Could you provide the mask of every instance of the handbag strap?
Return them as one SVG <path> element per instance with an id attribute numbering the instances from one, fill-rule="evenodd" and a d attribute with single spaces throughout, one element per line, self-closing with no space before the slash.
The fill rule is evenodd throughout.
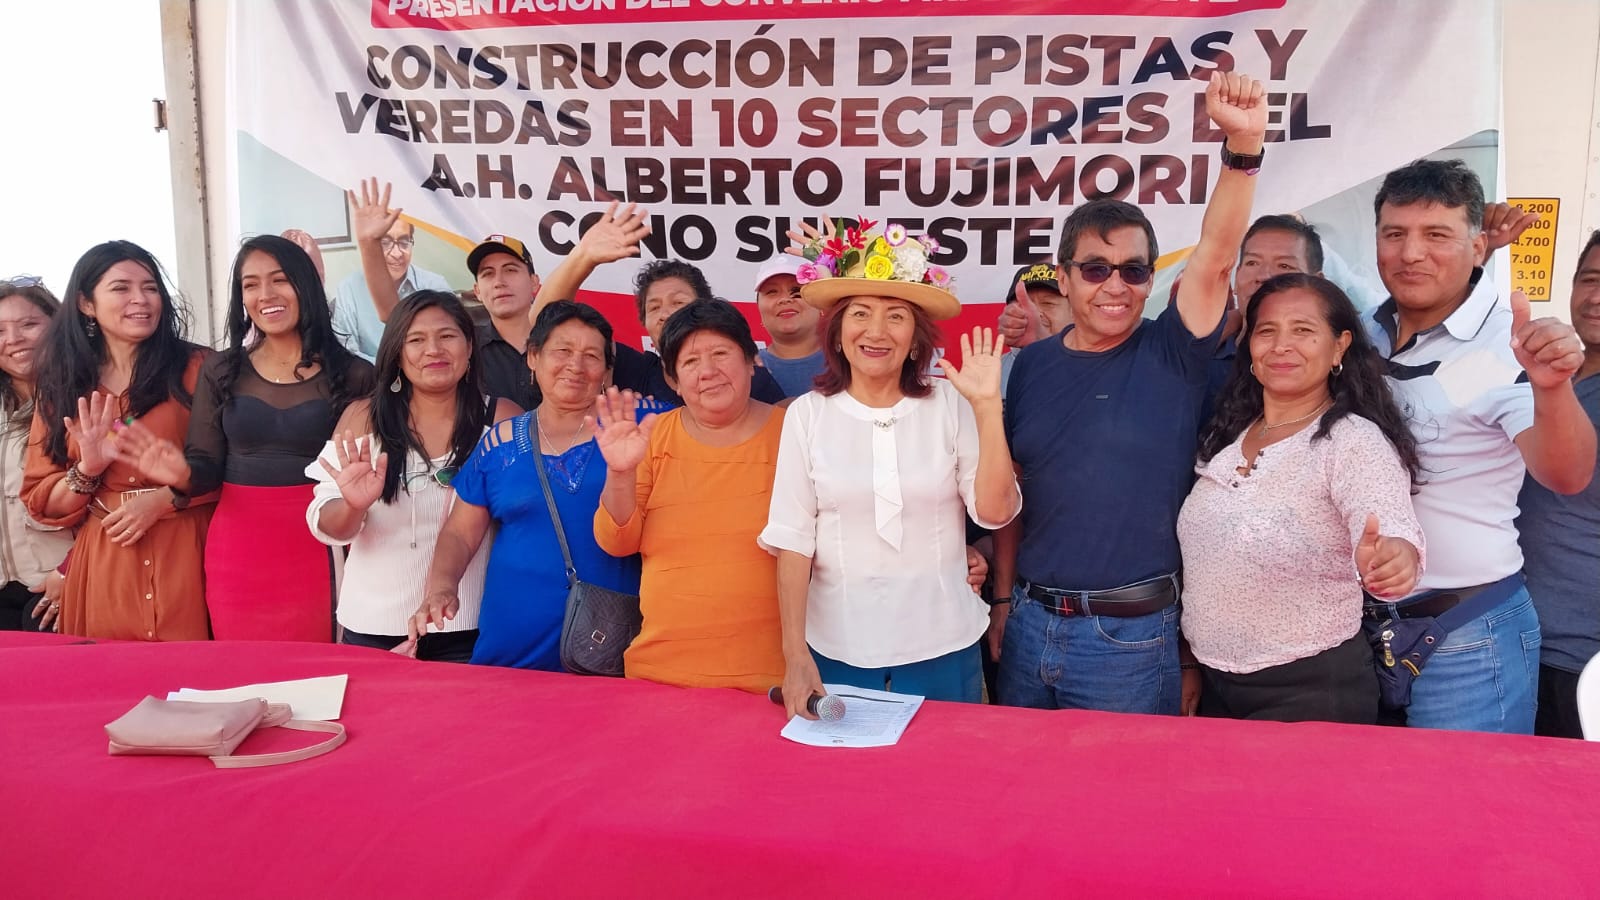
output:
<path id="1" fill-rule="evenodd" d="M 577 575 L 565 534 L 560 514 L 553 497 L 544 461 L 543 449 L 539 445 L 537 411 L 530 412 L 535 431 L 532 437 L 535 443 L 535 463 L 538 476 L 564 560 L 566 573 L 570 588 L 578 583 Z"/>
<path id="2" fill-rule="evenodd" d="M 301 731 L 326 733 L 332 735 L 328 739 L 309 746 L 293 750 L 241 756 L 210 756 L 211 761 L 218 768 L 242 768 L 268 766 L 296 762 L 326 754 L 344 743 L 347 737 L 346 729 L 340 723 L 302 720 L 288 720 L 275 726 Z"/>

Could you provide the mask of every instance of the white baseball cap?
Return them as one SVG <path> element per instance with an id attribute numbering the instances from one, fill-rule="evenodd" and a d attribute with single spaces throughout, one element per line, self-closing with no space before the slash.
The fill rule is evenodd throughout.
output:
<path id="1" fill-rule="evenodd" d="M 763 264 L 757 275 L 755 286 L 755 293 L 759 294 L 761 288 L 767 280 L 778 275 L 787 275 L 794 276 L 798 274 L 799 268 L 807 261 L 802 257 L 794 254 L 780 253 Z"/>

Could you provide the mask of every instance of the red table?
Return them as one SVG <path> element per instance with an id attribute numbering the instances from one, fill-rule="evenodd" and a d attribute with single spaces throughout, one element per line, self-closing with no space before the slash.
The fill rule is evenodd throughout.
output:
<path id="1" fill-rule="evenodd" d="M 278 644 L 70 644 L 10 639 L 0 652 L 0 893 L 8 897 L 761 897 L 1304 896 L 1576 896 L 1600 893 L 1600 745 L 1566 741 L 1309 724 L 1285 725 L 926 704 L 898 747 L 875 750 L 810 749 L 778 738 L 782 714 L 762 696 L 422 662 L 351 647 Z M 350 742 L 326 757 L 284 767 L 218 771 L 202 758 L 107 757 L 103 727 L 147 694 L 349 672 L 344 717 Z M 252 737 L 239 752 L 281 749 L 319 736 L 277 731 Z"/>

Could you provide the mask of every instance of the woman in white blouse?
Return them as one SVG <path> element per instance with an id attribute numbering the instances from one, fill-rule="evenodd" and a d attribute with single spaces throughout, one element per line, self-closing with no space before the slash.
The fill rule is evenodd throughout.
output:
<path id="1" fill-rule="evenodd" d="M 776 555 L 785 670 L 783 692 L 788 714 L 808 716 L 807 698 L 824 692 L 823 682 L 917 694 L 934 699 L 976 702 L 982 698 L 979 641 L 988 626 L 988 608 L 968 583 L 964 515 L 994 529 L 1014 518 L 1021 502 L 1001 421 L 1000 360 L 1005 345 L 984 328 L 962 337 L 963 366 L 939 359 L 947 380 L 929 377 L 937 336 L 935 321 L 954 317 L 961 309 L 942 271 L 927 263 L 931 240 L 912 238 L 893 225 L 881 236 L 843 227 L 804 248 L 802 299 L 823 311 L 825 369 L 817 390 L 795 399 L 784 420 L 769 519 L 758 542 Z"/>
<path id="2" fill-rule="evenodd" d="M 1216 415 L 1201 436 L 1196 483 L 1177 522 L 1184 566 L 1182 632 L 1203 674 L 1200 715 L 1284 721 L 1314 720 L 1374 724 L 1380 700 L 1371 649 L 1361 632 L 1363 590 L 1383 599 L 1409 594 L 1421 572 L 1423 537 L 1410 500 L 1419 465 L 1415 440 L 1385 381 L 1385 363 L 1367 339 L 1351 301 L 1335 285 L 1315 275 L 1285 274 L 1266 281 L 1249 302 L 1233 374 L 1218 401 Z"/>
<path id="3" fill-rule="evenodd" d="M 501 399 L 491 413 L 480 390 L 471 319 L 458 299 L 446 291 L 420 291 L 401 302 L 389 318 L 375 359 L 377 386 L 372 398 L 350 404 L 320 458 L 305 470 L 317 483 L 306 517 L 313 535 L 329 546 L 350 544 L 335 611 L 343 643 L 393 650 L 427 660 L 468 662 L 474 645 L 489 542 L 482 544 L 461 583 L 461 611 L 440 630 L 409 641 L 408 624 L 422 601 L 424 584 L 438 534 L 454 498 L 449 482 L 493 422 L 520 413 L 514 403 Z"/>

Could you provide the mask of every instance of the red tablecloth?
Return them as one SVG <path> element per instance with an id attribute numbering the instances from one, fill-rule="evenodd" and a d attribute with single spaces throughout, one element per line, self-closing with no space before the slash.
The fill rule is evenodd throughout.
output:
<path id="1" fill-rule="evenodd" d="M 878 750 L 815 750 L 779 739 L 781 712 L 757 695 L 411 661 L 359 648 L 287 644 L 11 645 L 0 656 L 0 893 L 12 898 L 113 896 L 242 897 L 751 897 L 1284 896 L 1579 896 L 1600 892 L 1600 744 L 1312 724 L 1296 726 L 927 704 L 897 747 Z M 344 718 L 350 742 L 328 756 L 284 767 L 219 771 L 201 758 L 107 757 L 102 727 L 147 694 L 349 672 Z M 252 737 L 239 752 L 284 748 L 318 736 L 279 732 Z"/>

